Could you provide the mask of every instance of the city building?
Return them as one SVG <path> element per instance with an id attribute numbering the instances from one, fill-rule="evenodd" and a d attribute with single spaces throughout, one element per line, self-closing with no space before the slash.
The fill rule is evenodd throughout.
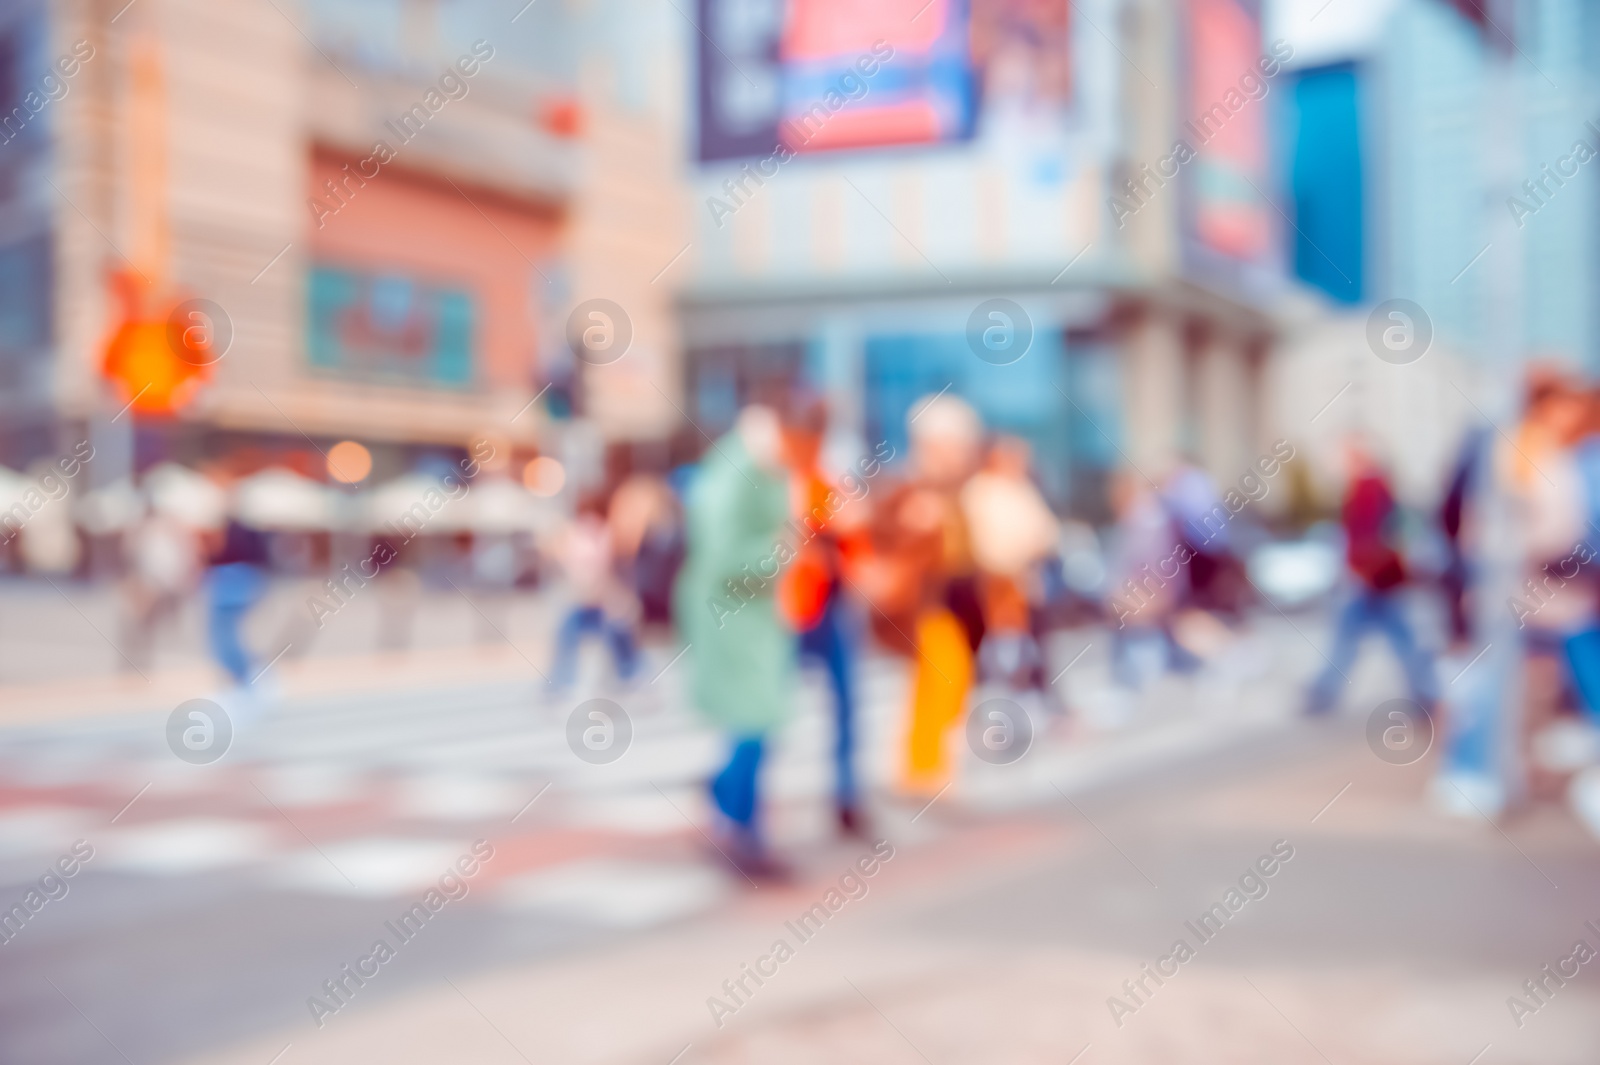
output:
<path id="1" fill-rule="evenodd" d="M 484 436 L 523 450 L 562 446 L 551 425 L 567 382 L 557 379 L 573 305 L 606 297 L 628 307 L 631 356 L 592 403 L 602 433 L 666 436 L 677 416 L 650 381 L 672 382 L 676 346 L 671 295 L 649 277 L 681 247 L 671 173 L 677 139 L 647 104 L 670 93 L 640 54 L 618 56 L 617 19 L 596 7 L 391 0 L 286 3 L 273 0 L 15 0 L 0 6 L 0 274 L 13 281 L 0 296 L 0 463 L 19 466 L 87 434 L 99 445 L 98 482 L 166 457 L 195 462 L 243 449 L 304 464 L 339 439 L 354 438 L 373 448 L 379 478 Z M 125 320 L 118 285 L 143 297 L 139 318 L 201 330 L 214 353 L 174 414 L 152 409 L 163 390 L 102 378 L 108 342 Z"/>
<path id="2" fill-rule="evenodd" d="M 1045 487 L 1057 503 L 1103 518 L 1106 474 L 1127 462 L 1157 478 L 1178 455 L 1189 452 L 1230 482 L 1250 463 L 1269 428 L 1261 385 L 1275 330 L 1267 308 L 1281 281 L 1279 217 L 1273 208 L 1265 95 L 1280 64 L 1265 51 L 1255 10 L 1234 0 L 1099 0 L 1021 5 L 992 0 L 875 3 L 868 18 L 856 6 L 827 0 L 699 3 L 693 278 L 681 295 L 691 415 L 713 435 L 769 380 L 806 380 L 832 398 L 840 455 L 885 441 L 901 449 L 916 400 L 949 389 L 973 401 L 990 425 L 1030 439 Z"/>
<path id="3" fill-rule="evenodd" d="M 1593 6 L 1577 0 L 1497 5 L 1458 0 L 1366 0 L 1323 7 L 1320 0 L 1278 0 L 1268 9 L 1268 33 L 1285 37 L 1294 49 L 1278 114 L 1287 178 L 1284 210 L 1294 219 L 1289 263 L 1295 277 L 1326 299 L 1290 332 L 1276 402 L 1288 424 L 1299 426 L 1330 485 L 1336 476 L 1338 439 L 1355 430 L 1382 440 L 1411 499 L 1430 506 L 1469 425 L 1516 418 L 1521 367 L 1529 360 L 1560 362 L 1591 373 L 1600 361 L 1600 334 L 1590 294 L 1600 282 L 1600 263 L 1593 251 L 1600 201 L 1590 168 L 1600 152 L 1593 45 L 1600 30 Z M 1392 365 L 1375 358 L 1369 331 L 1372 317 L 1431 338 L 1418 360 Z M 1401 320 L 1388 317 L 1393 300 L 1408 301 Z M 1349 390 L 1322 418 L 1319 409 L 1342 388 Z"/>

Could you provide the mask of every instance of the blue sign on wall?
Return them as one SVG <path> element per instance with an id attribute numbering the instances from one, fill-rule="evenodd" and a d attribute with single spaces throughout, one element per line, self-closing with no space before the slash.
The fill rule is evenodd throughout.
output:
<path id="1" fill-rule="evenodd" d="M 402 275 L 367 273 L 319 264 L 311 270 L 308 322 L 308 358 L 313 367 L 376 383 L 419 384 L 465 387 L 473 383 L 473 342 L 477 315 L 471 295 L 463 291 L 432 286 Z"/>
<path id="2" fill-rule="evenodd" d="M 1290 186 L 1295 224 L 1289 235 L 1295 276 L 1343 303 L 1357 303 L 1363 298 L 1364 232 L 1363 177 L 1358 69 L 1353 64 L 1343 63 L 1299 72 L 1293 76 Z"/>

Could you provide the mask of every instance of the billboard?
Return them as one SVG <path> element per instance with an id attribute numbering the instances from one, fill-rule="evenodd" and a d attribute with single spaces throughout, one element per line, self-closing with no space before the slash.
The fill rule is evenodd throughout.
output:
<path id="1" fill-rule="evenodd" d="M 697 0 L 698 44 L 697 110 L 699 126 L 699 157 L 704 162 L 769 154 L 779 142 L 782 73 L 778 52 L 786 5 L 785 0 Z"/>
<path id="2" fill-rule="evenodd" d="M 1189 38 L 1188 132 L 1198 141 L 1190 182 L 1190 224 L 1192 237 L 1200 249 L 1235 260 L 1257 262 L 1270 258 L 1274 248 L 1273 208 L 1266 198 L 1270 186 L 1265 85 L 1258 62 L 1263 56 L 1257 13 L 1237 0 L 1188 0 Z"/>
<path id="3" fill-rule="evenodd" d="M 308 317 L 308 359 L 313 367 L 373 383 L 469 386 L 473 378 L 472 346 L 476 314 L 472 298 L 466 292 L 430 285 L 402 275 L 360 271 L 317 264 L 311 269 Z"/>
<path id="4" fill-rule="evenodd" d="M 783 66 L 782 142 L 796 152 L 902 144 L 932 144 L 965 138 L 972 133 L 975 101 L 966 0 L 791 0 L 779 53 Z"/>
<path id="5" fill-rule="evenodd" d="M 797 152 L 907 144 L 933 144 L 966 138 L 973 132 L 976 96 L 967 0 L 699 0 L 700 27 L 698 97 L 700 160 L 712 161 L 770 154 L 779 144 Z"/>

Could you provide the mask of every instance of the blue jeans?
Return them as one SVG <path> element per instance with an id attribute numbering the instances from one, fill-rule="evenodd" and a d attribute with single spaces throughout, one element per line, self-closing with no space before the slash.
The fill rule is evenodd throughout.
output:
<path id="1" fill-rule="evenodd" d="M 623 680 L 631 679 L 636 669 L 636 654 L 632 631 L 627 625 L 607 619 L 602 609 L 596 605 L 575 606 L 567 615 L 557 633 L 556 659 L 550 684 L 557 688 L 566 688 L 574 679 L 578 649 L 583 638 L 588 633 L 599 633 L 604 635 L 610 645 L 617 674 Z"/>
<path id="2" fill-rule="evenodd" d="M 1309 708 L 1312 712 L 1325 712 L 1334 705 L 1340 685 L 1346 682 L 1348 672 L 1354 663 L 1360 641 L 1368 631 L 1375 630 L 1387 637 L 1405 672 L 1412 699 L 1429 709 L 1437 696 L 1437 691 L 1432 659 L 1415 641 L 1397 591 L 1377 591 L 1362 586 L 1344 607 L 1338 619 L 1334 644 L 1327 667 L 1318 677 L 1311 688 Z"/>
<path id="3" fill-rule="evenodd" d="M 758 735 L 736 739 L 728 764 L 711 782 L 710 789 L 712 798 L 720 811 L 740 829 L 753 833 L 758 805 L 758 773 L 764 753 L 764 739 Z"/>
<path id="4" fill-rule="evenodd" d="M 817 624 L 799 635 L 799 649 L 802 656 L 816 660 L 826 668 L 833 689 L 836 731 L 835 736 L 835 800 L 839 809 L 849 809 L 856 805 L 858 793 L 854 764 L 855 734 L 855 709 L 853 675 L 852 627 L 837 594 L 830 597 Z"/>
<path id="5" fill-rule="evenodd" d="M 1134 644 L 1146 644 L 1153 640 L 1158 640 L 1162 649 L 1164 669 L 1177 673 L 1191 673 L 1197 671 L 1203 663 L 1200 659 L 1179 644 L 1174 636 L 1170 623 L 1163 622 L 1153 627 L 1131 627 L 1111 630 L 1111 662 L 1113 679 L 1125 688 L 1138 689 L 1143 678 L 1133 659 Z"/>
<path id="6" fill-rule="evenodd" d="M 250 657 L 242 642 L 241 626 L 250 609 L 257 603 L 265 591 L 266 577 L 258 566 L 248 563 L 230 563 L 212 567 L 207 580 L 209 601 L 208 622 L 208 637 L 213 654 L 237 684 L 245 685 L 252 679 Z"/>

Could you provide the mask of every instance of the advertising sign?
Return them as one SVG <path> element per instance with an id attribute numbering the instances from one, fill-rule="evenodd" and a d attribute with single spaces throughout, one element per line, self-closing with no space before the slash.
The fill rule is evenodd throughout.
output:
<path id="1" fill-rule="evenodd" d="M 401 275 L 367 273 L 325 265 L 313 266 L 310 281 L 308 356 L 311 366 L 367 381 L 464 387 L 471 383 L 473 375 L 473 337 L 477 312 L 467 292 L 433 286 Z"/>
<path id="2" fill-rule="evenodd" d="M 1273 245 L 1273 209 L 1265 196 L 1270 181 L 1267 141 L 1268 111 L 1263 99 L 1266 86 L 1258 67 L 1262 46 L 1257 16 L 1236 0 L 1189 0 L 1190 40 L 1189 131 L 1195 133 L 1197 157 L 1192 166 L 1192 225 L 1194 238 L 1206 250 L 1239 260 L 1258 261 L 1270 256 Z"/>
<path id="3" fill-rule="evenodd" d="M 700 160 L 711 161 L 766 155 L 781 145 L 796 153 L 906 144 L 935 144 L 970 137 L 975 123 L 976 97 L 968 0 L 699 0 L 700 25 L 698 99 Z"/>

